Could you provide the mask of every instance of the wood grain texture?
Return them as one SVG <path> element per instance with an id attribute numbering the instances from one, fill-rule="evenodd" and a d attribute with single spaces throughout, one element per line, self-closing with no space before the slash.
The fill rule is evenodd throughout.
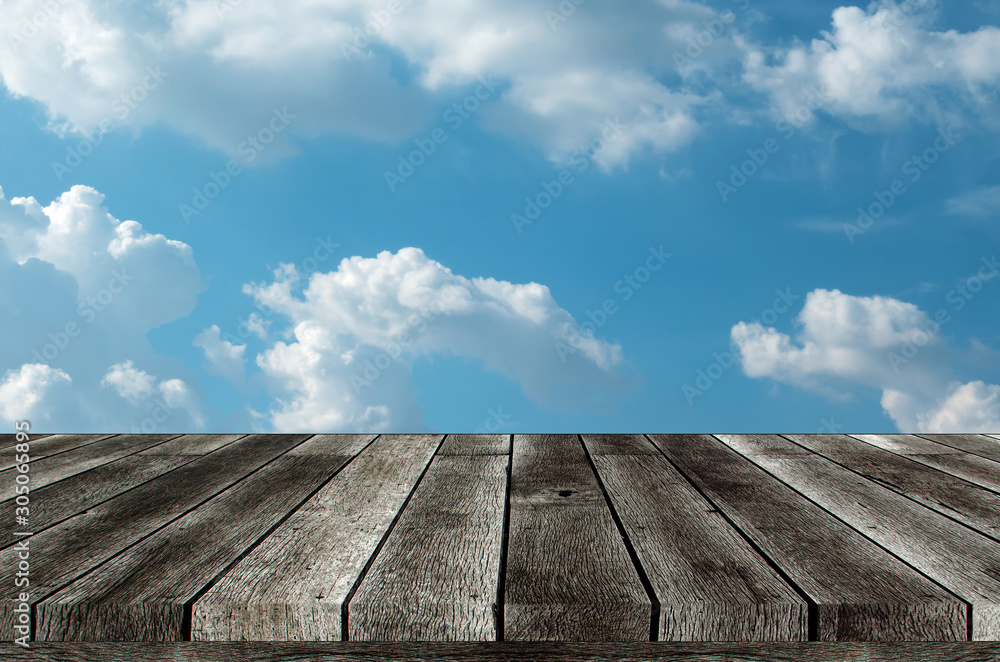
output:
<path id="1" fill-rule="evenodd" d="M 803 641 L 808 639 L 807 604 L 688 482 L 642 436 L 603 436 L 594 442 L 587 434 L 582 438 L 589 449 L 595 445 L 603 454 L 593 456 L 594 464 L 660 604 L 658 631 L 660 641 Z M 656 455 L 631 455 L 638 448 L 652 448 Z"/>
<path id="2" fill-rule="evenodd" d="M 659 451 L 647 438 L 642 435 L 612 434 L 583 435 L 587 449 L 591 456 L 612 455 L 625 456 L 660 455 Z"/>
<path id="3" fill-rule="evenodd" d="M 1000 493 L 1000 463 L 913 435 L 851 435 L 863 441 L 897 454 L 994 491 Z"/>
<path id="4" fill-rule="evenodd" d="M 69 641 L 182 641 L 190 626 L 184 607 L 202 590 L 366 446 L 375 436 L 334 435 L 313 437 L 120 554 L 36 606 L 36 640 Z"/>
<path id="5" fill-rule="evenodd" d="M 511 435 L 483 434 L 461 434 L 459 435 L 447 435 L 436 455 L 509 455 L 511 444 Z"/>
<path id="6" fill-rule="evenodd" d="M 28 543 L 35 554 L 31 572 L 31 596 L 33 605 L 118 553 L 246 476 L 306 439 L 309 435 L 252 435 L 149 481 L 28 538 Z M 0 577 L 0 640 L 13 641 L 12 616 L 13 598 L 19 592 L 14 583 L 16 555 L 3 553 L 3 570 Z"/>
<path id="7" fill-rule="evenodd" d="M 863 442 L 846 435 L 783 435 L 794 442 L 860 474 L 886 488 L 909 497 L 925 506 L 957 520 L 995 539 L 1000 539 L 1000 494 L 991 491 L 907 458 Z"/>
<path id="8" fill-rule="evenodd" d="M 649 639 L 652 607 L 578 437 L 569 435 L 514 435 L 505 593 L 505 615 L 504 636 L 506 640 L 614 641 Z"/>
<path id="9" fill-rule="evenodd" d="M 19 443 L 26 443 L 23 441 L 18 441 L 18 434 L 0 434 L 0 450 L 11 448 L 15 446 Z M 32 444 L 50 435 L 44 434 L 27 433 L 28 435 L 28 443 Z"/>
<path id="10" fill-rule="evenodd" d="M 995 436 L 976 434 L 921 434 L 919 436 L 959 450 L 986 458 L 1000 463 L 1000 439 Z"/>
<path id="11" fill-rule="evenodd" d="M 67 451 L 33 460 L 30 464 L 31 488 L 37 489 L 90 469 L 153 447 L 179 435 L 135 435 L 129 434 L 115 436 L 83 445 Z M 0 502 L 16 497 L 14 478 L 18 469 L 12 468 L 0 472 Z"/>
<path id="12" fill-rule="evenodd" d="M 652 439 L 682 472 L 815 603 L 816 637 L 822 641 L 952 641 L 965 639 L 967 632 L 966 605 L 932 582 L 710 435 L 651 435 Z M 799 447 L 799 454 L 809 453 Z"/>
<path id="13" fill-rule="evenodd" d="M 73 435 L 66 434 L 58 434 L 31 441 L 29 456 L 31 462 L 89 444 L 113 436 L 105 434 Z M 16 456 L 21 455 L 12 451 L 0 455 L 0 471 L 8 470 L 20 463 L 16 461 Z"/>
<path id="14" fill-rule="evenodd" d="M 185 434 L 166 442 L 152 447 L 146 450 L 142 451 L 141 455 L 204 455 L 219 449 L 246 436 L 237 434 Z"/>
<path id="15" fill-rule="evenodd" d="M 1000 544 L 952 520 L 857 475 L 816 454 L 805 450 L 776 435 L 732 435 L 720 437 L 725 443 L 886 549 L 935 580 L 972 605 L 972 637 L 977 640 L 997 640 L 1000 636 Z"/>
<path id="16" fill-rule="evenodd" d="M 458 643 L 284 642 L 85 643 L 58 643 L 40 642 L 27 649 L 11 644 L 0 644 L 0 660 L 22 662 L 381 662 L 742 662 L 989 662 L 1000 659 L 1000 643 L 674 643 L 670 642 L 632 643 L 526 642 Z"/>
<path id="17" fill-rule="evenodd" d="M 496 613 L 507 477 L 508 455 L 442 455 L 438 454 L 349 604 L 349 629 L 351 641 L 494 641 L 497 637 Z M 479 445 L 470 440 L 470 451 Z"/>
<path id="18" fill-rule="evenodd" d="M 342 606 L 442 441 L 442 436 L 418 435 L 382 435 L 235 566 L 193 605 L 192 640 L 339 640 L 343 637 Z"/>

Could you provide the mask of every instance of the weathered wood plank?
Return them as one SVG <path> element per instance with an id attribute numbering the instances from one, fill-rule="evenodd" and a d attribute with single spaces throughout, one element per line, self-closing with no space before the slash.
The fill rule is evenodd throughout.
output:
<path id="1" fill-rule="evenodd" d="M 579 439 L 570 435 L 514 435 L 505 593 L 505 615 L 504 636 L 506 640 L 561 640 L 596 641 L 649 640 L 652 606 L 619 532 Z"/>
<path id="2" fill-rule="evenodd" d="M 591 456 L 610 455 L 626 456 L 649 455 L 660 456 L 659 452 L 653 444 L 642 435 L 614 434 L 584 435 L 585 444 Z"/>
<path id="3" fill-rule="evenodd" d="M 972 605 L 972 637 L 976 640 L 1000 640 L 1000 544 L 915 502 L 846 470 L 825 458 L 803 449 L 776 435 L 728 435 L 720 437 L 725 443 L 886 549 L 935 580 Z"/>
<path id="4" fill-rule="evenodd" d="M 905 457 L 863 442 L 847 435 L 810 435 L 783 435 L 796 443 L 860 474 L 886 488 L 914 499 L 925 506 L 960 521 L 973 528 L 996 539 L 1000 539 L 1000 494 L 988 490 Z"/>
<path id="5" fill-rule="evenodd" d="M 246 436 L 237 434 L 187 434 L 176 437 L 165 443 L 159 444 L 143 451 L 141 455 L 206 455 Z"/>
<path id="6" fill-rule="evenodd" d="M 447 435 L 436 455 L 509 455 L 511 443 L 511 435 L 483 434 L 462 434 L 458 435 Z"/>
<path id="7" fill-rule="evenodd" d="M 390 641 L 492 641 L 497 639 L 497 602 L 509 455 L 484 455 L 484 439 L 467 436 L 446 438 L 450 455 L 438 453 L 349 604 L 349 638 L 353 641 L 375 640 Z M 488 448 L 502 447 L 497 442 Z"/>
<path id="8" fill-rule="evenodd" d="M 343 605 L 439 446 L 443 437 L 426 435 L 382 435 L 220 579 L 193 606 L 192 639 L 203 640 L 340 640 L 343 635 Z"/>
<path id="9" fill-rule="evenodd" d="M 0 434 L 0 450 L 11 448 L 20 443 L 26 443 L 18 440 L 18 434 L 8 434 Z M 42 439 L 52 435 L 44 434 L 36 434 L 29 432 L 28 435 L 28 443 L 32 444 Z"/>
<path id="10" fill-rule="evenodd" d="M 1000 463 L 913 435 L 851 435 L 869 444 L 897 454 L 994 491 L 1000 492 Z"/>
<path id="11" fill-rule="evenodd" d="M 56 454 L 32 460 L 30 467 L 31 489 L 37 489 L 118 459 L 150 448 L 177 436 L 168 434 L 160 435 L 136 435 L 128 434 L 111 437 Z M 18 469 L 13 468 L 0 471 L 0 502 L 16 497 L 14 478 Z"/>
<path id="12" fill-rule="evenodd" d="M 304 440 L 309 435 L 253 435 L 213 452 L 130 490 L 26 539 L 32 550 L 38 550 L 31 568 L 31 601 L 35 604 L 131 545 L 238 481 Z M 0 640 L 11 641 L 14 637 L 12 618 L 13 599 L 20 591 L 15 587 L 16 555 L 4 552 L 0 586 Z M 52 559 L 57 561 L 44 563 L 41 559 Z"/>
<path id="13" fill-rule="evenodd" d="M 655 642 L 651 643 L 511 642 L 479 643 L 335 642 L 192 642 L 170 643 L 59 643 L 40 642 L 27 649 L 11 644 L 0 644 L 0 660 L 31 662 L 281 662 L 554 662 L 984 662 L 1000 659 L 1000 644 L 994 643 L 689 643 Z"/>
<path id="14" fill-rule="evenodd" d="M 31 441 L 29 456 L 31 462 L 108 438 L 114 435 L 100 434 L 78 435 L 58 434 Z M 0 471 L 8 470 L 20 463 L 16 461 L 16 456 L 22 455 L 14 452 L 6 452 L 0 458 Z"/>
<path id="15" fill-rule="evenodd" d="M 919 436 L 962 451 L 976 455 L 995 461 L 1000 462 L 1000 440 L 994 436 L 974 434 L 921 434 Z"/>
<path id="16" fill-rule="evenodd" d="M 682 472 L 814 602 L 816 637 L 822 641 L 953 641 L 967 638 L 966 605 L 753 463 L 709 435 L 651 435 L 652 439 Z"/>
<path id="17" fill-rule="evenodd" d="M 658 635 L 660 641 L 803 641 L 809 639 L 807 604 L 643 436 L 636 435 L 602 436 L 596 440 L 583 436 L 589 451 L 594 446 L 603 454 L 593 456 L 594 464 L 660 604 Z M 632 453 L 651 448 L 656 455 Z"/>
<path id="18" fill-rule="evenodd" d="M 163 444 L 71 476 L 39 488 L 32 486 L 30 508 L 30 530 L 37 532 L 67 518 L 82 512 L 112 497 L 198 458 L 196 454 L 164 455 L 146 455 L 150 451 L 158 451 Z M 245 435 L 203 435 L 220 438 L 196 443 L 189 441 L 179 444 L 183 437 L 166 442 L 170 447 L 192 453 L 201 450 L 203 455 Z M 14 521 L 9 519 L 0 523 L 6 536 L 2 542 L 4 546 L 13 541 Z M 0 502 L 0 512 L 13 512 L 13 500 Z"/>
<path id="19" fill-rule="evenodd" d="M 360 435 L 328 435 L 310 439 L 118 555 L 36 606 L 36 639 L 59 641 L 182 641 L 190 625 L 184 608 L 195 596 L 337 472 L 375 437 Z"/>

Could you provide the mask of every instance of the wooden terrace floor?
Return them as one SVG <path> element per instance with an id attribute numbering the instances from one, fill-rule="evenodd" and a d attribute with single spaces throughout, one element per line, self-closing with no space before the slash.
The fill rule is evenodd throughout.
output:
<path id="1" fill-rule="evenodd" d="M 1000 438 L 983 435 L 300 435 L 55 435 L 30 439 L 28 521 L 15 521 L 16 442 L 12 434 L 0 437 L 0 495 L 5 531 L 0 628 L 7 643 L 19 637 L 15 610 L 21 591 L 29 591 L 31 652 L 4 643 L 0 659 L 92 660 L 81 652 L 106 649 L 43 642 L 191 642 L 155 659 L 207 660 L 197 642 L 607 642 L 582 648 L 510 643 L 505 650 L 534 650 L 545 660 L 589 649 L 580 659 L 658 659 L 646 645 L 609 642 L 789 642 L 739 651 L 771 651 L 772 657 L 725 657 L 733 645 L 714 645 L 712 656 L 668 659 L 818 659 L 807 642 L 956 642 L 1000 640 Z M 954 651 L 957 658 L 919 652 L 923 659 L 999 659 L 996 644 L 927 647 L 915 643 L 893 648 L 844 645 L 836 659 L 884 659 L 851 656 L 855 650 Z M 352 651 L 281 659 L 384 659 L 360 643 Z M 30 588 L 18 588 L 18 550 L 28 549 Z M 473 659 L 475 649 L 445 648 L 455 659 Z M 258 659 L 255 647 L 217 659 Z M 123 656 L 130 644 L 103 644 Z M 288 652 L 316 644 L 297 643 Z"/>

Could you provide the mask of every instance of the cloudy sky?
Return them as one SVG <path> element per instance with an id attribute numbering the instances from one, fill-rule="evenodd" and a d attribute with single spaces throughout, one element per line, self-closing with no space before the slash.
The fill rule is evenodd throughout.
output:
<path id="1" fill-rule="evenodd" d="M 1000 1 L 887 0 L 856 6 L 827 1 L 690 0 L 159 0 L 5 0 L 0 7 L 0 414 L 6 426 L 28 419 L 36 431 L 605 431 L 628 432 L 1000 431 L 1000 139 Z"/>

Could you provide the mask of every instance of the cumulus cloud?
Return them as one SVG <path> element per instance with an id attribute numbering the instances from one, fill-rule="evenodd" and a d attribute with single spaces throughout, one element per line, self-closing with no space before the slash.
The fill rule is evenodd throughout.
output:
<path id="1" fill-rule="evenodd" d="M 740 351 L 743 370 L 749 377 L 766 378 L 824 393 L 833 397 L 848 397 L 853 387 L 862 385 L 882 390 L 881 406 L 901 430 L 927 432 L 968 432 L 1000 429 L 1000 387 L 979 382 L 962 383 L 955 380 L 949 366 L 949 348 L 939 333 L 941 320 L 932 318 L 912 304 L 887 297 L 856 297 L 830 289 L 810 292 L 798 319 L 801 329 L 796 338 L 759 324 L 739 323 L 732 328 L 731 337 Z"/>
<path id="2" fill-rule="evenodd" d="M 745 79 L 756 88 L 772 95 L 779 115 L 791 114 L 802 104 L 804 91 L 815 87 L 828 99 L 823 110 L 848 119 L 862 118 L 890 121 L 905 117 L 943 121 L 957 118 L 962 109 L 944 106 L 939 90 L 947 87 L 950 96 L 964 107 L 976 107 L 986 103 L 1000 79 L 1000 29 L 989 25 L 970 32 L 933 30 L 937 4 L 934 0 L 910 0 L 900 3 L 885 0 L 871 4 L 867 10 L 852 6 L 841 7 L 833 11 L 831 29 L 809 43 L 774 49 L 750 48 L 745 58 Z"/>
<path id="3" fill-rule="evenodd" d="M 113 388 L 119 396 L 133 406 L 143 405 L 155 414 L 150 418 L 154 423 L 163 422 L 175 411 L 180 410 L 187 415 L 195 428 L 202 428 L 205 422 L 200 410 L 199 400 L 183 380 L 175 378 L 161 381 L 157 384 L 157 379 L 149 373 L 136 368 L 131 360 L 111 365 L 101 381 L 102 386 Z M 159 396 L 159 402 L 154 401 L 155 396 Z"/>
<path id="4" fill-rule="evenodd" d="M 255 361 L 279 393 L 275 406 L 264 416 L 276 430 L 399 430 L 423 428 L 423 416 L 412 381 L 411 362 L 420 357 L 438 355 L 459 356 L 516 380 L 528 396 L 544 406 L 560 408 L 607 408 L 632 380 L 625 375 L 621 347 L 582 332 L 570 314 L 557 305 L 547 287 L 536 283 L 514 284 L 489 278 L 468 278 L 457 275 L 416 248 L 405 248 L 396 253 L 383 252 L 374 258 L 355 257 L 343 260 L 335 272 L 313 274 L 305 284 L 292 266 L 282 265 L 271 284 L 248 284 L 244 291 L 292 323 L 287 337 L 258 355 Z"/>
<path id="5" fill-rule="evenodd" d="M 0 7 L 0 76 L 11 94 L 40 101 L 47 110 L 55 128 L 90 131 L 106 121 L 115 127 L 140 129 L 161 123 L 235 156 L 240 143 L 263 127 L 273 107 L 287 107 L 297 118 L 268 150 L 267 157 L 293 152 L 295 136 L 343 132 L 376 140 L 399 142 L 433 121 L 434 108 L 461 98 L 485 74 L 503 82 L 481 117 L 494 129 L 534 139 L 553 158 L 559 159 L 594 140 L 606 120 L 617 118 L 630 129 L 629 138 L 603 157 L 607 165 L 624 164 L 637 150 L 669 151 L 689 141 L 699 127 L 692 113 L 703 97 L 663 83 L 665 74 L 675 74 L 672 53 L 685 49 L 689 35 L 705 29 L 704 22 L 718 16 L 714 10 L 695 2 L 672 0 L 633 6 L 625 13 L 617 3 L 593 0 L 569 13 L 525 0 L 401 2 L 399 13 L 389 14 L 385 0 L 290 0 L 279 7 L 266 0 L 181 0 L 132 6 L 89 0 L 65 0 L 39 27 L 31 23 L 39 8 L 34 0 L 11 0 Z M 400 59 L 410 65 L 415 79 L 402 81 L 395 70 Z"/>
<path id="6" fill-rule="evenodd" d="M 207 363 L 203 366 L 207 372 L 221 376 L 240 386 L 243 382 L 245 370 L 245 358 L 246 344 L 235 344 L 221 337 L 220 328 L 215 324 L 203 331 L 194 339 L 193 344 L 201 349 L 205 356 Z M 258 336 L 263 329 L 259 317 L 251 316 L 253 321 L 250 327 Z"/>
<path id="7" fill-rule="evenodd" d="M 135 369 L 132 361 L 174 378 L 184 369 L 174 360 L 156 356 L 145 337 L 150 329 L 191 313 L 203 285 L 189 245 L 146 231 L 139 222 L 114 218 L 104 205 L 104 196 L 90 187 L 75 186 L 44 207 L 32 197 L 5 198 L 0 190 L 0 281 L 16 285 L 0 289 L 0 313 L 5 321 L 4 342 L 0 344 L 0 364 L 14 367 L 9 393 L 38 393 L 34 430 L 44 421 L 50 430 L 107 431 L 147 417 L 148 397 L 156 394 L 149 375 Z M 195 417 L 183 414 L 170 422 L 178 430 L 193 424 Z M 112 388 L 100 388 L 105 376 Z M 114 364 L 120 369 L 108 374 L 108 366 Z"/>
<path id="8" fill-rule="evenodd" d="M 68 385 L 72 381 L 66 373 L 43 364 L 26 364 L 15 370 L 8 370 L 0 384 L 0 416 L 9 427 L 20 421 L 29 421 L 36 430 L 40 424 L 51 423 L 51 409 L 47 405 L 47 400 L 55 397 L 54 392 L 60 390 L 59 386 Z"/>

